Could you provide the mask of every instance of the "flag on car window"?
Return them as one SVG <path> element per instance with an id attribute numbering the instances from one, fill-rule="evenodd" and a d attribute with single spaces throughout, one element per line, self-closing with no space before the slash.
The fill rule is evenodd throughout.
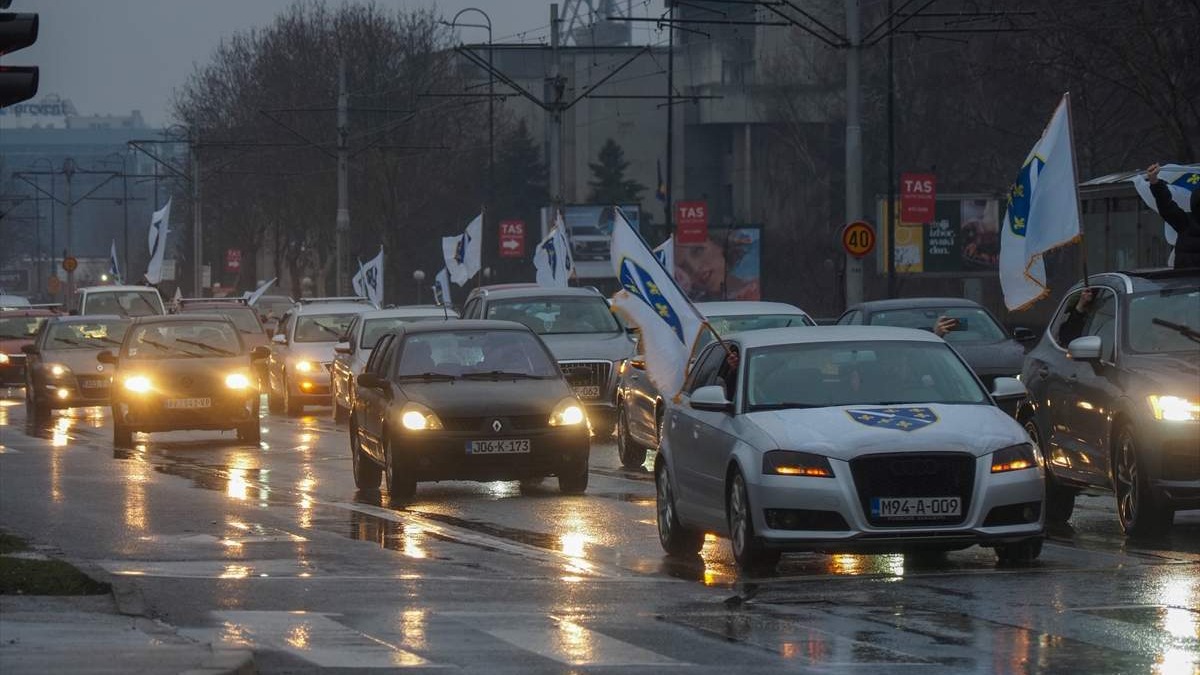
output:
<path id="1" fill-rule="evenodd" d="M 111 281 L 117 284 L 121 283 L 121 275 L 118 260 L 117 247 L 113 238 L 111 248 L 108 274 Z"/>
<path id="2" fill-rule="evenodd" d="M 573 263 L 571 250 L 561 212 L 556 215 L 554 226 L 546 237 L 539 243 L 534 256 L 534 264 L 536 272 L 536 283 L 541 286 L 552 287 L 566 287 L 573 270 Z"/>
<path id="3" fill-rule="evenodd" d="M 383 247 L 381 246 L 377 256 L 365 264 L 360 264 L 359 270 L 352 279 L 352 286 L 357 296 L 368 299 L 376 307 L 382 306 L 383 294 Z"/>
<path id="4" fill-rule="evenodd" d="M 434 280 L 433 291 L 435 304 L 442 306 L 448 306 L 452 305 L 450 282 L 449 274 L 447 269 L 443 267 L 437 274 Z"/>
<path id="5" fill-rule="evenodd" d="M 481 270 L 482 221 L 484 215 L 481 213 L 470 222 L 462 235 L 442 238 L 444 261 L 452 282 L 458 285 L 463 286 Z"/>
<path id="6" fill-rule="evenodd" d="M 703 317 L 690 302 L 655 254 L 628 222 L 619 209 L 614 209 L 614 223 L 611 242 L 611 257 L 621 289 L 612 298 L 613 309 L 628 323 L 639 328 L 644 349 L 647 374 L 661 392 L 673 394 L 681 389 L 689 359 L 704 322 Z"/>
<path id="7" fill-rule="evenodd" d="M 1053 249 L 1079 240 L 1080 222 L 1069 110 L 1069 95 L 1065 94 L 1041 137 L 1029 153 L 1009 191 L 1008 204 L 1002 230 L 999 275 L 1006 305 L 1009 310 L 1025 309 L 1049 293 L 1043 255 Z"/>

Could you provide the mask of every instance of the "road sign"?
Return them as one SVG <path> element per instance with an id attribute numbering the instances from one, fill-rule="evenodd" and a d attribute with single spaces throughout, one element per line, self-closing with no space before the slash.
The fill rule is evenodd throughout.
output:
<path id="1" fill-rule="evenodd" d="M 676 204 L 676 224 L 675 241 L 679 244 L 702 244 L 708 240 L 708 228 L 707 201 L 681 201 Z"/>
<path id="2" fill-rule="evenodd" d="M 55 274 L 49 277 L 47 284 L 47 292 L 53 295 L 57 295 L 61 290 L 61 281 Z"/>
<path id="3" fill-rule="evenodd" d="M 240 269 L 241 264 L 242 252 L 240 249 L 227 249 L 225 256 L 225 271 L 228 273 L 237 273 Z"/>
<path id="4" fill-rule="evenodd" d="M 78 267 L 78 260 L 72 256 L 68 256 L 63 259 L 61 265 L 63 270 L 69 273 L 75 271 Z"/>
<path id="5" fill-rule="evenodd" d="M 936 176 L 932 174 L 902 173 L 901 178 L 901 198 L 900 222 L 909 223 L 928 223 L 934 220 L 936 196 Z"/>
<path id="6" fill-rule="evenodd" d="M 871 225 L 864 221 L 854 221 L 845 226 L 842 232 L 842 245 L 847 253 L 857 258 L 861 258 L 871 253 L 875 247 L 876 239 L 876 234 Z"/>
<path id="7" fill-rule="evenodd" d="M 499 223 L 499 256 L 505 258 L 520 258 L 525 256 L 525 223 L 521 220 L 504 220 Z"/>

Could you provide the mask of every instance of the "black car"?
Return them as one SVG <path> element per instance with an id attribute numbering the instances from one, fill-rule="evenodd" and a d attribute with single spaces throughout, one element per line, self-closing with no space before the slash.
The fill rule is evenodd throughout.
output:
<path id="1" fill-rule="evenodd" d="M 382 475 L 393 502 L 411 499 L 419 481 L 462 480 L 508 480 L 537 481 L 549 475 L 557 476 L 561 491 L 578 494 L 587 488 L 590 433 L 584 408 L 540 338 L 524 325 L 506 321 L 460 321 L 447 323 L 419 323 L 403 326 L 381 337 L 357 382 L 350 432 L 355 484 L 360 489 L 378 489 Z"/>
<path id="2" fill-rule="evenodd" d="M 1022 343 L 1036 339 L 1036 334 L 1024 327 L 1015 328 L 1011 334 L 983 305 L 967 299 L 927 297 L 880 300 L 861 303 L 847 309 L 837 321 L 837 325 L 877 325 L 932 330 L 939 317 L 957 319 L 956 328 L 943 337 L 963 358 L 990 391 L 997 377 L 1014 377 L 1021 372 L 1025 351 Z"/>
<path id="3" fill-rule="evenodd" d="M 100 363 L 115 365 L 110 393 L 112 409 L 114 446 L 130 447 L 134 431 L 151 432 L 198 429 L 236 429 L 239 440 L 257 444 L 261 437 L 259 410 L 260 392 L 254 363 L 269 356 L 266 347 L 247 348 L 236 326 L 225 316 L 184 314 L 180 315 L 147 317 L 135 320 L 125 333 L 119 352 L 102 351 L 96 357 Z"/>
<path id="4" fill-rule="evenodd" d="M 1041 448 L 1046 460 L 1046 521 L 1051 523 L 1069 520 L 1079 491 L 1113 491 L 1122 530 L 1129 534 L 1153 534 L 1171 524 L 1175 510 L 1200 508 L 1200 269 L 1096 274 L 1089 279 L 1094 298 L 1079 311 L 1082 283 L 1067 293 L 1046 333 L 1027 357 L 1022 375 L 1030 396 L 1018 411 L 1018 419 Z"/>

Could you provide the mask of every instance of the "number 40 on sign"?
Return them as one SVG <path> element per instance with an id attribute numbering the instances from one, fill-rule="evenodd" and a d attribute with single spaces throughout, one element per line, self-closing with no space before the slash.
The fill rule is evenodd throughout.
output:
<path id="1" fill-rule="evenodd" d="M 875 247 L 876 239 L 875 231 L 869 223 L 862 221 L 855 221 L 846 225 L 842 232 L 842 244 L 845 250 L 849 255 L 861 258 L 871 253 Z"/>

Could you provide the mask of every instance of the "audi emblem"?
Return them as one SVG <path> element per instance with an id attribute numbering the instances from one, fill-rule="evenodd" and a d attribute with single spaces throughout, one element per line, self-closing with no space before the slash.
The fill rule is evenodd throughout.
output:
<path id="1" fill-rule="evenodd" d="M 929 476 L 937 474 L 939 470 L 939 466 L 937 462 L 931 459 L 913 459 L 911 460 L 898 460 L 891 462 L 890 467 L 892 474 L 896 476 L 909 477 Z"/>
<path id="2" fill-rule="evenodd" d="M 501 420 L 495 419 L 492 423 L 492 428 L 494 432 L 499 433 L 503 430 L 503 424 Z"/>

